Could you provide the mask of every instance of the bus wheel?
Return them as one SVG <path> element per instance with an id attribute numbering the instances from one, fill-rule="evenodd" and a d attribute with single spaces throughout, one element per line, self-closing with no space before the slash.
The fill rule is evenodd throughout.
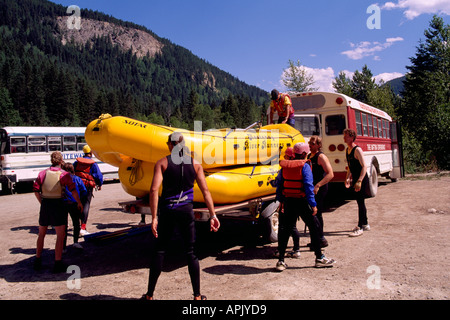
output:
<path id="1" fill-rule="evenodd" d="M 277 242 L 278 240 L 279 215 L 279 213 L 277 210 L 279 206 L 279 202 L 277 201 L 270 204 L 265 208 L 261 214 L 262 221 L 264 229 L 264 232 L 263 236 L 267 241 L 272 242 Z"/>
<path id="2" fill-rule="evenodd" d="M 378 185 L 378 173 L 376 168 L 373 162 L 372 161 L 370 168 L 370 174 L 368 196 L 371 197 L 375 197 L 377 193 Z"/>

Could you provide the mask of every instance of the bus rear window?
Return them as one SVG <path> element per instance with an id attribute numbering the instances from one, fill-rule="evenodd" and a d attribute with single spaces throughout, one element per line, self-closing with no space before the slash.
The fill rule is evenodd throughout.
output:
<path id="1" fill-rule="evenodd" d="M 325 125 L 326 135 L 341 135 L 346 127 L 345 115 L 339 114 L 341 115 L 337 115 L 327 116 L 325 119 Z"/>
<path id="2" fill-rule="evenodd" d="M 301 132 L 303 136 L 321 135 L 320 134 L 320 130 L 319 121 L 317 117 L 301 117 L 301 116 L 295 118 L 295 128 Z"/>

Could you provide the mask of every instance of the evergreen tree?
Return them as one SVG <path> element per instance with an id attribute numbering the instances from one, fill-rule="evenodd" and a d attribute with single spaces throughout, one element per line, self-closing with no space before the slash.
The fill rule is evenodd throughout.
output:
<path id="1" fill-rule="evenodd" d="M 409 71 L 404 82 L 405 88 L 403 94 L 404 100 L 398 111 L 403 125 L 420 143 L 423 149 L 429 152 L 431 160 L 435 159 L 438 166 L 443 169 L 450 169 L 450 151 L 448 147 L 450 143 L 450 25 L 444 23 L 442 18 L 434 16 L 428 29 L 424 31 L 425 41 L 420 41 L 415 57 L 410 58 L 412 65 L 407 67 Z"/>
<path id="2" fill-rule="evenodd" d="M 370 91 L 376 88 L 375 79 L 374 81 L 373 75 L 369 68 L 365 65 L 362 70 L 362 73 L 356 70 L 353 76 L 351 84 L 352 93 L 352 97 L 364 103 L 368 103 L 368 96 Z"/>
<path id="3" fill-rule="evenodd" d="M 337 91 L 336 92 L 344 94 L 351 97 L 353 96 L 352 84 L 352 80 L 346 76 L 346 74 L 342 71 L 340 71 L 338 77 L 336 77 L 332 84 L 333 88 Z"/>

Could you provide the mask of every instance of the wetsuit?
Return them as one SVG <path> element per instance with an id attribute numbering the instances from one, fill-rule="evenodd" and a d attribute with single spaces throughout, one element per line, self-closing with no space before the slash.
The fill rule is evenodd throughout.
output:
<path id="1" fill-rule="evenodd" d="M 320 238 L 324 241 L 323 228 L 324 224 L 322 215 L 324 208 L 324 201 L 326 196 L 328 192 L 328 183 L 319 188 L 319 190 L 315 197 L 317 205 L 317 213 L 314 218 L 319 230 Z M 318 164 L 319 156 L 324 152 L 319 151 L 311 158 L 309 154 L 307 159 L 310 159 L 312 167 L 313 179 L 313 184 L 314 186 L 324 178 L 325 172 L 322 166 Z"/>
<path id="2" fill-rule="evenodd" d="M 367 210 L 365 204 L 366 193 L 365 192 L 366 188 L 368 187 L 369 181 L 368 177 L 366 173 L 362 181 L 361 186 L 361 190 L 358 192 L 356 192 L 356 198 L 358 206 L 358 215 L 359 217 L 358 226 L 360 229 L 364 225 L 368 225 Z M 355 156 L 355 151 L 358 146 L 355 146 L 349 154 L 348 151 L 348 147 L 346 151 L 346 155 L 348 166 L 352 176 L 353 182 L 354 184 L 359 178 L 361 173 L 362 167 L 359 161 Z"/>
<path id="3" fill-rule="evenodd" d="M 151 264 L 147 295 L 152 297 L 158 279 L 160 275 L 165 254 L 176 230 L 180 232 L 183 248 L 187 258 L 189 272 L 194 293 L 194 297 L 200 295 L 200 271 L 199 262 L 194 252 L 195 236 L 195 222 L 193 210 L 193 187 L 196 176 L 192 158 L 188 158 L 184 163 L 176 164 L 172 161 L 172 156 L 167 156 L 168 166 L 163 175 L 163 190 L 159 202 L 158 231 L 158 237 L 156 240 L 156 253 L 153 258 Z"/>

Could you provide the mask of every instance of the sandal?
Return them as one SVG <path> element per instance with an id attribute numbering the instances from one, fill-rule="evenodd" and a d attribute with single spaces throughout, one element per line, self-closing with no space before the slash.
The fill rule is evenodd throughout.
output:
<path id="1" fill-rule="evenodd" d="M 194 296 L 194 300 L 207 300 L 207 297 L 204 295 L 197 295 L 199 296 Z M 200 297 L 200 299 L 195 299 L 199 297 Z"/>

